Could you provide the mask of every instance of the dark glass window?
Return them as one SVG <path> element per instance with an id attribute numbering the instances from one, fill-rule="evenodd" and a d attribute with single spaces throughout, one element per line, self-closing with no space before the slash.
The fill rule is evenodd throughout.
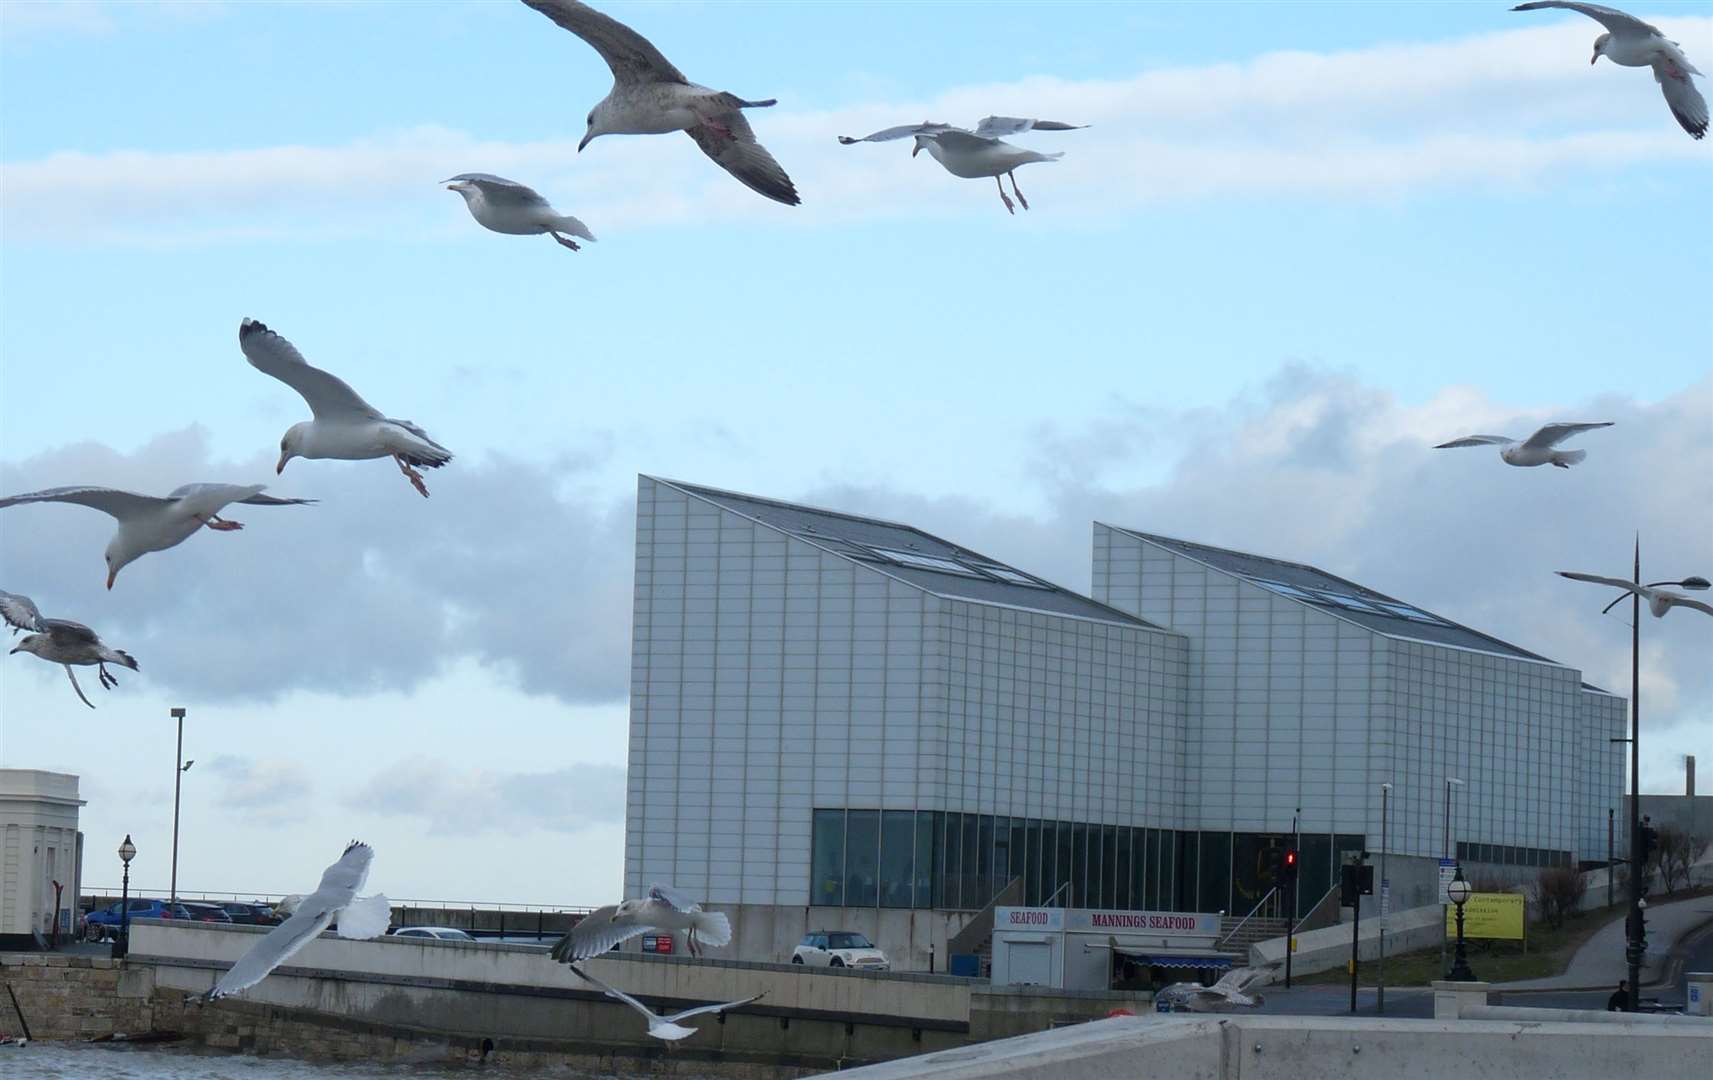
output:
<path id="1" fill-rule="evenodd" d="M 1332 837 L 1327 834 L 1303 834 L 1301 838 L 1299 879 L 1298 886 L 1298 915 L 1303 916 L 1316 905 L 1333 885 L 1335 872 L 1332 851 Z"/>
<path id="2" fill-rule="evenodd" d="M 879 892 L 879 906 L 906 908 L 912 905 L 913 859 L 915 838 L 913 815 L 911 811 L 884 811 L 882 817 Z"/>
<path id="3" fill-rule="evenodd" d="M 1073 860 L 1072 852 L 1073 844 L 1072 828 L 1068 822 L 1055 822 L 1056 849 L 1053 893 L 1057 894 L 1056 906 L 1071 907 L 1075 906 L 1071 888 Z"/>
<path id="4" fill-rule="evenodd" d="M 1140 831 L 1121 826 L 1117 829 L 1116 850 L 1116 895 L 1114 899 L 1115 906 L 1120 909 L 1132 909 L 1140 907 L 1140 897 L 1132 892 L 1132 834 Z"/>
<path id="5" fill-rule="evenodd" d="M 1174 898 L 1172 909 L 1180 911 L 1200 911 L 1195 892 L 1202 852 L 1198 833 L 1185 831 L 1171 831 L 1169 835 L 1172 846 L 1171 860 L 1162 863 L 1162 873 L 1170 873 L 1170 881 L 1162 881 L 1161 896 L 1163 906 L 1168 895 Z"/>
<path id="6" fill-rule="evenodd" d="M 879 812 L 872 810 L 851 810 L 847 812 L 846 835 L 846 907 L 871 907 L 876 905 L 878 900 L 879 868 Z"/>
<path id="7" fill-rule="evenodd" d="M 843 874 L 845 813 L 841 810 L 816 810 L 813 815 L 811 904 L 821 906 L 838 906 L 844 904 L 844 879 Z"/>
<path id="8" fill-rule="evenodd" d="M 1100 893 L 1096 902 L 1098 906 L 1114 906 L 1116 901 L 1117 831 L 1115 826 L 1104 825 L 1100 827 Z"/>
<path id="9" fill-rule="evenodd" d="M 981 817 L 975 814 L 963 814 L 961 820 L 962 872 L 959 883 L 959 907 L 965 909 L 977 908 L 986 901 L 978 899 L 978 882 L 982 872 L 979 842 Z"/>
<path id="10" fill-rule="evenodd" d="M 934 906 L 934 885 L 939 876 L 937 863 L 939 834 L 941 813 L 936 812 L 918 812 L 915 820 L 916 842 L 914 907 L 927 908 Z"/>
<path id="11" fill-rule="evenodd" d="M 1021 818 L 1012 818 L 1010 826 L 1010 841 L 1009 850 L 1010 864 L 1007 883 L 1012 879 L 1022 879 L 1026 884 L 1028 869 L 1028 842 L 1029 822 Z"/>
<path id="12" fill-rule="evenodd" d="M 1131 875 L 1132 879 L 1132 893 L 1135 905 L 1139 908 L 1151 910 L 1156 908 L 1156 900 L 1153 892 L 1156 875 L 1152 873 L 1149 860 L 1155 830 L 1141 828 L 1133 830 Z"/>
<path id="13" fill-rule="evenodd" d="M 958 907 L 958 885 L 962 871 L 961 854 L 961 828 L 962 814 L 949 812 L 944 815 L 943 870 L 941 879 L 936 886 L 936 907 L 954 909 Z"/>
<path id="14" fill-rule="evenodd" d="M 990 901 L 994 893 L 995 863 L 995 841 L 994 818 L 989 815 L 980 815 L 978 819 L 977 848 L 979 863 L 977 868 L 974 903 L 965 898 L 968 907 L 981 907 Z"/>
<path id="15" fill-rule="evenodd" d="M 1199 860 L 1200 864 L 1199 910 L 1212 912 L 1219 911 L 1231 912 L 1231 834 L 1226 832 L 1201 832 L 1200 838 Z"/>
<path id="16" fill-rule="evenodd" d="M 1051 879 L 1050 867 L 1053 844 L 1050 822 L 1030 821 L 1027 832 L 1027 857 L 1029 881 L 1027 895 L 1027 905 L 1038 906 L 1044 904 L 1051 889 L 1050 883 Z"/>
<path id="17" fill-rule="evenodd" d="M 1355 859 L 1366 848 L 1365 837 L 1360 834 L 1335 834 L 1336 865 L 1341 865 L 1348 859 Z"/>
<path id="18" fill-rule="evenodd" d="M 1088 869 L 1088 828 L 1085 823 L 1075 822 L 1071 826 L 1072 839 L 1071 854 L 1071 887 L 1068 894 L 1067 906 L 1078 908 L 1089 908 Z"/>

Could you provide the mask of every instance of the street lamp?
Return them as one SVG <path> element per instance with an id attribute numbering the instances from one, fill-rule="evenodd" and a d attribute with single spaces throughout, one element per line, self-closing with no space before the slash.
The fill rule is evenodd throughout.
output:
<path id="1" fill-rule="evenodd" d="M 1631 747 L 1631 793 L 1629 801 L 1628 861 L 1629 869 L 1630 914 L 1626 921 L 1629 1010 L 1636 1011 L 1639 1003 L 1639 986 L 1644 934 L 1642 913 L 1644 884 L 1637 854 L 1640 848 L 1639 785 L 1639 619 L 1641 601 L 1645 596 L 1654 617 L 1663 617 L 1672 606 L 1681 605 L 1703 610 L 1713 610 L 1700 601 L 1692 601 L 1680 595 L 1652 591 L 1665 585 L 1700 591 L 1713 586 L 1705 577 L 1693 576 L 1676 581 L 1657 582 L 1643 585 L 1640 580 L 1639 535 L 1634 546 L 1633 576 L 1630 581 L 1581 573 L 1558 571 L 1559 575 L 1575 580 L 1625 589 L 1632 599 L 1632 658 L 1631 729 L 1628 741 Z M 1610 611 L 1623 597 L 1622 593 L 1601 611 Z"/>
<path id="2" fill-rule="evenodd" d="M 169 903 L 176 905 L 176 880 L 178 852 L 180 795 L 182 776 L 188 767 L 183 762 L 182 744 L 183 740 L 183 726 L 186 710 L 182 707 L 170 708 L 170 716 L 176 720 L 178 729 L 175 768 L 175 796 L 172 853 L 171 878 Z"/>
<path id="3" fill-rule="evenodd" d="M 1380 854 L 1380 906 L 1379 943 L 1377 978 L 1377 1015 L 1384 1015 L 1384 963 L 1386 952 L 1385 934 L 1389 909 L 1389 882 L 1386 871 L 1389 794 L 1394 788 L 1390 782 L 1381 783 L 1382 797 L 1382 832 Z"/>
<path id="4" fill-rule="evenodd" d="M 1454 964 L 1449 974 L 1450 981 L 1459 982 L 1474 982 L 1477 978 L 1468 966 L 1465 950 L 1465 921 L 1464 906 L 1473 891 L 1469 883 L 1464 879 L 1461 866 L 1457 866 L 1453 880 L 1448 884 L 1447 891 L 1449 897 L 1456 906 L 1456 927 L 1457 939 Z"/>
<path id="5" fill-rule="evenodd" d="M 112 946 L 112 957 L 116 959 L 125 957 L 128 952 L 128 879 L 129 865 L 137 850 L 128 833 L 118 849 L 118 854 L 123 864 L 123 871 L 120 931 Z"/>
<path id="6" fill-rule="evenodd" d="M 1444 848 L 1444 858 L 1448 860 L 1453 857 L 1453 848 L 1451 836 L 1451 795 L 1453 786 L 1463 786 L 1465 782 L 1461 778 L 1447 777 L 1445 785 Z M 1446 961 L 1446 935 L 1442 931 L 1440 970 L 1444 972 Z M 1444 914 L 1444 905 L 1442 901 L 1442 926 Z"/>

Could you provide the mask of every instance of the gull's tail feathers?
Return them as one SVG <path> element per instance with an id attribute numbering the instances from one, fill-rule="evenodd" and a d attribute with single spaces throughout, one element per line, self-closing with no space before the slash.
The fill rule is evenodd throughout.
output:
<path id="1" fill-rule="evenodd" d="M 1587 450 L 1578 449 L 1566 451 L 1558 451 L 1553 454 L 1552 464 L 1558 467 L 1565 468 L 1581 463 L 1587 456 Z"/>
<path id="2" fill-rule="evenodd" d="M 722 947 L 728 945 L 733 937 L 729 921 L 725 914 L 718 912 L 697 911 L 693 916 L 694 929 L 701 943 L 715 947 Z"/>
<path id="3" fill-rule="evenodd" d="M 560 215 L 555 226 L 557 231 L 565 232 L 578 237 L 596 243 L 596 238 L 584 223 L 574 216 L 566 215 Z"/>
<path id="4" fill-rule="evenodd" d="M 134 671 L 140 670 L 137 661 L 129 654 L 121 650 L 112 650 L 114 657 L 109 661 L 120 664 Z"/>

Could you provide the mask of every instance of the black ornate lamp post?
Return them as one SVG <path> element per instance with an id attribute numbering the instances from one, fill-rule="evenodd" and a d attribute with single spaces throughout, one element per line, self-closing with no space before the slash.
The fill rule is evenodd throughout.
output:
<path id="1" fill-rule="evenodd" d="M 112 946 L 112 958 L 124 958 L 128 952 L 128 917 L 129 913 L 128 896 L 128 883 L 129 865 L 137 850 L 128 833 L 117 851 L 123 863 L 123 871 L 120 931 Z"/>
<path id="2" fill-rule="evenodd" d="M 1456 943 L 1453 967 L 1448 975 L 1451 982 L 1475 982 L 1477 977 L 1468 966 L 1465 949 L 1465 919 L 1464 906 L 1473 891 L 1470 885 L 1464 878 L 1461 865 L 1455 869 L 1454 877 L 1447 887 L 1448 898 L 1456 905 Z"/>

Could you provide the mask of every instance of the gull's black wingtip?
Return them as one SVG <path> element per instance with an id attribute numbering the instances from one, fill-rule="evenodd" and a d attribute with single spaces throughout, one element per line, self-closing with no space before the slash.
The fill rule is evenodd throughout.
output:
<path id="1" fill-rule="evenodd" d="M 838 142 L 843 145 L 853 145 L 862 140 L 855 138 L 841 135 L 837 137 Z"/>
<path id="2" fill-rule="evenodd" d="M 239 333 L 240 342 L 256 334 L 271 332 L 263 322 L 246 317 L 241 322 Z"/>

